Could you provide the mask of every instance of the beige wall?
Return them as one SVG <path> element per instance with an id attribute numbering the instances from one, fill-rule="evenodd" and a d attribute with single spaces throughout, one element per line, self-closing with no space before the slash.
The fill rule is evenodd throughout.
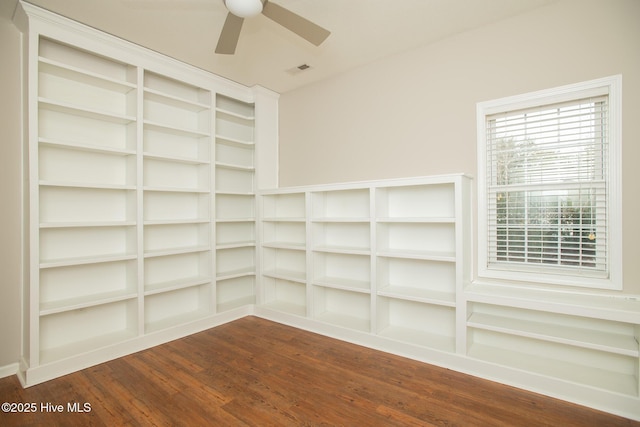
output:
<path id="1" fill-rule="evenodd" d="M 623 75 L 623 162 L 624 292 L 640 294 L 640 270 L 636 267 L 640 254 L 640 222 L 636 220 L 640 205 L 640 168 L 635 164 L 640 157 L 640 12 L 640 0 L 562 0 L 523 15 L 455 36 L 425 47 L 388 58 L 320 83 L 283 94 L 280 99 L 280 186 L 286 186 L 465 172 L 476 176 L 476 102 L 618 74 Z"/>
<path id="2" fill-rule="evenodd" d="M 8 17 L 0 15 L 0 87 L 1 100 L 0 105 L 0 198 L 1 202 L 0 219 L 0 368 L 18 362 L 20 353 L 21 249 L 21 176 L 20 90 L 21 92 L 19 55 L 20 43 L 19 33 Z"/>

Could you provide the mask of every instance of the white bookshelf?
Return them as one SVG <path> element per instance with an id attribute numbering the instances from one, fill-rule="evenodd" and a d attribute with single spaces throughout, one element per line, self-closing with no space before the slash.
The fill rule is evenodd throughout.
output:
<path id="1" fill-rule="evenodd" d="M 455 307 L 447 305 L 435 304 L 429 300 L 416 300 L 395 296 L 379 296 L 377 301 L 378 329 L 378 334 L 391 339 L 447 352 L 455 352 L 456 323 L 455 318 Z"/>
<path id="2" fill-rule="evenodd" d="M 371 300 L 369 292 L 357 290 L 355 287 L 347 289 L 349 287 L 339 288 L 322 285 L 314 285 L 312 288 L 313 310 L 313 318 L 321 322 L 361 332 L 371 332 Z"/>
<path id="3" fill-rule="evenodd" d="M 76 49 L 50 39 L 40 38 L 36 62 L 38 89 L 35 102 L 39 120 L 37 134 L 32 141 L 32 180 L 38 185 L 32 195 L 36 216 L 32 230 L 38 240 L 34 255 L 38 262 L 34 269 L 36 305 L 30 324 L 38 333 L 34 343 L 37 348 L 31 359 L 38 363 L 49 363 L 99 346 L 111 344 L 137 336 L 138 296 L 137 279 L 138 265 L 136 261 L 139 243 L 137 237 L 137 140 L 136 136 L 138 79 L 136 67 Z"/>
<path id="4" fill-rule="evenodd" d="M 261 296 L 260 301 L 263 305 L 279 311 L 299 316 L 306 316 L 308 311 L 307 298 L 307 276 L 308 272 L 307 239 L 307 203 L 306 199 L 307 195 L 303 192 L 263 194 L 259 197 L 260 214 L 261 272 Z"/>
<path id="5" fill-rule="evenodd" d="M 469 179 L 461 175 L 380 181 L 293 188 L 262 192 L 260 213 L 262 281 L 261 285 L 265 306 L 280 312 L 306 316 L 320 322 L 444 352 L 455 353 L 462 338 L 458 331 L 461 315 L 457 309 L 465 274 L 470 270 L 463 267 L 463 256 L 469 247 L 468 226 L 462 215 L 469 210 Z"/>
<path id="6" fill-rule="evenodd" d="M 372 276 L 371 255 L 371 189 L 367 187 L 360 188 L 341 188 L 311 191 L 311 230 L 310 259 L 312 264 L 310 282 L 312 289 L 311 293 L 313 300 L 311 316 L 321 321 L 370 333 L 372 320 L 371 280 Z"/>
<path id="7" fill-rule="evenodd" d="M 213 141 L 212 120 L 213 112 L 211 91 L 157 73 L 143 70 L 142 141 L 142 178 L 143 228 L 141 234 L 143 249 L 143 280 L 144 334 L 173 327 L 212 314 L 211 297 L 213 286 L 212 264 L 210 260 L 213 256 L 211 216 L 212 195 L 211 146 Z"/>
<path id="8" fill-rule="evenodd" d="M 217 311 L 221 312 L 249 304 L 254 304 L 256 297 L 256 269 L 257 259 L 256 247 L 255 154 L 254 131 L 255 124 L 254 105 L 229 98 L 218 94 L 215 103 L 215 164 L 216 246 L 216 291 Z"/>
<path id="9" fill-rule="evenodd" d="M 145 332 L 149 333 L 168 328 L 173 326 L 202 318 L 210 314 L 211 287 L 207 282 L 206 284 L 189 286 L 176 289 L 168 289 L 161 292 L 145 295 L 144 305 L 145 309 Z"/>
<path id="10" fill-rule="evenodd" d="M 256 102 L 270 118 L 276 95 L 266 90 L 247 88 L 22 2 L 14 20 L 25 34 L 25 102 L 28 112 L 25 118 L 25 208 L 28 214 L 28 271 L 25 275 L 25 320 L 21 377 L 28 386 L 66 372 L 218 324 L 220 313 L 248 307 L 255 303 L 257 261 L 255 151 L 256 133 L 271 142 L 274 126 L 265 122 L 266 132 L 256 131 L 254 112 Z"/>
<path id="11" fill-rule="evenodd" d="M 600 304 L 598 296 L 582 296 L 569 293 L 550 295 L 541 290 L 513 289 L 501 289 L 489 286 L 476 286 L 471 288 L 468 297 L 468 354 L 474 358 L 583 385 L 634 397 L 640 396 L 640 358 L 638 321 L 625 310 L 634 302 L 611 298 L 608 304 Z M 491 298 L 492 292 L 500 291 L 501 297 Z M 599 307 L 596 312 L 588 307 L 595 304 Z"/>
<path id="12" fill-rule="evenodd" d="M 375 215 L 377 230 L 376 262 L 377 266 L 377 291 L 379 308 L 377 326 L 380 335 L 403 342 L 414 343 L 441 351 L 456 353 L 456 338 L 461 333 L 457 330 L 456 313 L 456 303 L 464 279 L 459 264 L 467 244 L 462 235 L 463 213 L 470 207 L 464 196 L 468 183 L 452 179 L 447 181 L 380 187 L 376 189 Z"/>

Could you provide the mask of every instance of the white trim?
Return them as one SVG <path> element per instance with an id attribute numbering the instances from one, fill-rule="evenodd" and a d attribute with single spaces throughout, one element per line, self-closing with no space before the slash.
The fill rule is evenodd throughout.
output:
<path id="1" fill-rule="evenodd" d="M 19 364 L 17 362 L 2 366 L 0 368 L 0 378 L 5 378 L 17 374 L 19 370 Z"/>
<path id="2" fill-rule="evenodd" d="M 253 315 L 265 319 L 376 350 L 385 352 L 481 378 L 585 406 L 635 420 L 640 420 L 639 401 L 637 397 L 624 395 L 544 375 L 485 361 L 461 354 L 444 352 L 407 343 L 400 342 L 371 333 L 362 332 L 327 324 L 316 320 L 283 313 L 255 305 Z"/>
<path id="3" fill-rule="evenodd" d="M 102 363 L 181 338 L 225 324 L 253 314 L 254 310 L 253 306 L 248 305 L 239 308 L 173 327 L 133 338 L 129 340 L 83 353 L 53 362 L 32 367 L 27 366 L 25 362 L 18 374 L 25 388 Z"/>
<path id="4" fill-rule="evenodd" d="M 478 238 L 477 261 L 477 280 L 504 280 L 522 284 L 531 283 L 549 285 L 574 286 L 599 289 L 622 290 L 622 204 L 621 165 L 622 157 L 621 148 L 622 144 L 621 137 L 622 124 L 621 120 L 622 75 L 616 75 L 589 81 L 478 103 L 476 108 L 477 128 L 477 139 L 478 177 L 477 181 L 478 201 Z M 608 226 L 609 246 L 608 262 L 609 266 L 609 277 L 603 279 L 576 275 L 553 274 L 547 271 L 534 272 L 501 270 L 487 267 L 487 216 L 486 163 L 487 159 L 486 134 L 486 116 L 502 111 L 527 108 L 539 105 L 553 104 L 579 98 L 604 94 L 609 95 L 609 202 L 609 222 Z"/>

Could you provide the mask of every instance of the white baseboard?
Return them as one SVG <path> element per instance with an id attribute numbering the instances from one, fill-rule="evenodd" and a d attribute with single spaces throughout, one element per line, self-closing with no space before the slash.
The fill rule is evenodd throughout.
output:
<path id="1" fill-rule="evenodd" d="M 224 324 L 252 314 L 254 308 L 248 305 L 242 307 L 162 330 L 137 337 L 112 345 L 85 352 L 57 361 L 34 367 L 29 367 L 28 362 L 24 361 L 18 376 L 24 387 L 30 387 L 55 378 L 143 350 Z M 13 373 L 17 371 L 17 365 Z"/>
<path id="2" fill-rule="evenodd" d="M 0 378 L 3 378 L 8 377 L 12 375 L 16 375 L 18 371 L 19 367 L 19 366 L 18 362 L 3 366 L 0 367 Z"/>
<path id="3" fill-rule="evenodd" d="M 0 378 L 17 374 L 24 387 L 30 386 L 100 363 L 226 323 L 247 316 L 252 315 L 348 342 L 405 357 L 520 388 L 559 399 L 640 421 L 640 396 L 627 396 L 524 371 L 474 359 L 465 355 L 448 353 L 392 340 L 388 338 L 326 324 L 316 320 L 284 313 L 263 307 L 250 305 L 137 338 L 119 344 L 78 355 L 67 359 L 30 369 L 24 360 L 21 368 L 17 362 L 0 368 Z"/>
<path id="4" fill-rule="evenodd" d="M 259 306 L 254 306 L 254 315 L 263 318 L 329 337 L 400 356 L 449 369 L 466 374 L 515 387 L 569 402 L 610 413 L 634 420 L 640 421 L 640 396 L 629 396 L 534 373 L 528 372 L 475 359 L 464 355 L 433 350 L 416 345 L 404 343 L 368 333 L 356 331 L 320 322 L 316 320 L 284 313 Z"/>

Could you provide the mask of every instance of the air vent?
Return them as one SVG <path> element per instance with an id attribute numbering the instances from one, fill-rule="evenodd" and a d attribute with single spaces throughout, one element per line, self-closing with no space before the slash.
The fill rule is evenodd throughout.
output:
<path id="1" fill-rule="evenodd" d="M 299 65 L 290 69 L 286 70 L 286 72 L 292 75 L 295 75 L 308 70 L 313 67 L 305 63 L 300 65 Z"/>

